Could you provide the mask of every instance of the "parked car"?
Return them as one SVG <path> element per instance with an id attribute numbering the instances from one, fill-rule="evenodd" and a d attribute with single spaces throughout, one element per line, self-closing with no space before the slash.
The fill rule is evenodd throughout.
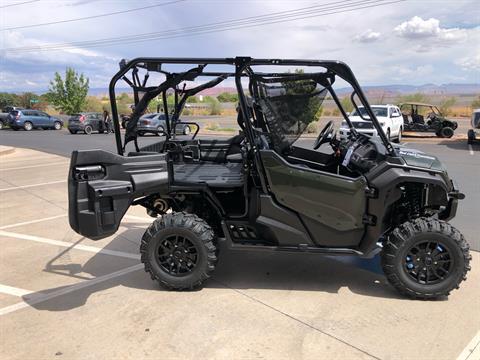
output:
<path id="1" fill-rule="evenodd" d="M 38 110 L 26 109 L 20 110 L 14 110 L 9 113 L 8 118 L 8 122 L 10 127 L 14 130 L 18 130 L 22 128 L 27 131 L 40 128 L 45 129 L 51 129 L 60 130 L 63 126 L 63 121 L 57 117 L 51 116 L 44 112 Z"/>
<path id="2" fill-rule="evenodd" d="M 472 144 L 476 141 L 480 140 L 480 109 L 475 109 L 472 114 L 471 123 L 472 129 L 469 129 L 468 134 L 467 132 L 468 138 L 468 144 Z"/>
<path id="3" fill-rule="evenodd" d="M 403 126 L 403 119 L 400 110 L 397 106 L 388 104 L 390 105 L 372 105 L 372 109 L 380 124 L 385 134 L 389 140 L 395 139 L 396 142 L 400 142 L 402 138 Z M 360 133 L 372 136 L 378 136 L 378 133 L 363 107 L 359 107 L 359 111 L 355 110 L 350 114 L 349 118 L 357 132 Z M 347 122 L 343 121 L 339 131 L 341 139 L 347 139 L 350 133 L 350 130 Z"/>
<path id="4" fill-rule="evenodd" d="M 71 116 L 68 123 L 68 129 L 71 134 L 75 134 L 79 132 L 90 135 L 93 132 L 103 133 L 106 130 L 103 119 L 103 114 L 95 112 L 84 112 L 82 113 L 78 113 Z"/>
<path id="5" fill-rule="evenodd" d="M 409 102 L 411 103 L 403 103 L 399 105 L 400 107 L 404 123 L 404 127 L 405 131 L 422 132 L 435 132 L 437 137 L 450 138 L 454 135 L 454 131 L 458 126 L 458 122 L 450 120 L 444 117 L 444 116 L 437 107 L 431 104 Z"/>
<path id="6" fill-rule="evenodd" d="M 23 110 L 23 108 L 12 106 L 7 106 L 3 108 L 1 113 L 0 114 L 0 130 L 1 130 L 8 125 L 8 116 L 11 111 L 18 110 Z"/>
<path id="7" fill-rule="evenodd" d="M 166 130 L 166 119 L 164 113 L 153 113 L 144 115 L 140 118 L 137 127 L 137 132 L 140 137 L 148 133 L 159 135 L 159 136 L 164 134 Z M 176 135 L 188 135 L 191 133 L 191 129 L 190 125 L 181 122 L 181 121 L 177 123 L 176 130 Z"/>

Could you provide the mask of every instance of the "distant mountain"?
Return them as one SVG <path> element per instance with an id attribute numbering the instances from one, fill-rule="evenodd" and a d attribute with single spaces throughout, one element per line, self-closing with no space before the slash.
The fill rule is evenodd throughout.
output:
<path id="1" fill-rule="evenodd" d="M 414 85 L 389 85 L 367 86 L 361 88 L 370 95 L 402 95 L 416 93 L 418 92 L 430 95 L 449 95 L 480 94 L 480 84 L 456 84 L 455 83 L 438 85 L 434 84 Z M 199 94 L 206 96 L 217 96 L 221 93 L 225 92 L 230 93 L 236 93 L 236 87 L 222 87 L 218 86 L 203 91 Z M 89 95 L 101 97 L 106 95 L 108 98 L 108 88 L 91 88 L 89 91 Z M 120 94 L 124 92 L 131 93 L 131 88 L 116 88 L 116 94 Z M 349 88 L 339 88 L 336 93 L 343 94 L 348 93 L 352 90 Z"/>
<path id="2" fill-rule="evenodd" d="M 480 84 L 475 84 L 446 84 L 438 85 L 434 84 L 414 85 L 390 85 L 368 86 L 363 86 L 362 89 L 369 94 L 400 95 L 416 93 L 422 93 L 430 95 L 453 95 L 476 94 L 480 94 Z M 343 88 L 338 90 L 339 93 L 346 93 L 352 90 L 349 88 Z"/>

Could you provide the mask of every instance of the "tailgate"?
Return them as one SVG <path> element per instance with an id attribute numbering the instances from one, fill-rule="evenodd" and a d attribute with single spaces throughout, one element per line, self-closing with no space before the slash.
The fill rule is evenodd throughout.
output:
<path id="1" fill-rule="evenodd" d="M 101 150 L 72 151 L 68 181 L 69 203 L 69 222 L 73 230 L 82 235 L 91 239 L 96 240 L 112 235 L 116 232 L 125 213 L 133 201 L 138 198 L 155 193 L 165 193 L 168 188 L 168 175 L 165 154 L 159 154 L 130 157 L 121 156 Z"/>

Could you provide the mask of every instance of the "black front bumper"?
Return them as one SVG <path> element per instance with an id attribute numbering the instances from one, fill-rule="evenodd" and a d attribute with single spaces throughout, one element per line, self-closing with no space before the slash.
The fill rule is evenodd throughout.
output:
<path id="1" fill-rule="evenodd" d="M 458 200 L 461 200 L 465 198 L 465 194 L 461 193 L 458 188 L 456 183 L 452 181 L 451 180 L 452 185 L 452 189 L 453 190 L 448 193 L 448 203 L 444 210 L 441 211 L 438 215 L 439 219 L 442 220 L 447 221 L 455 217 L 456 215 L 457 210 L 458 206 Z"/>

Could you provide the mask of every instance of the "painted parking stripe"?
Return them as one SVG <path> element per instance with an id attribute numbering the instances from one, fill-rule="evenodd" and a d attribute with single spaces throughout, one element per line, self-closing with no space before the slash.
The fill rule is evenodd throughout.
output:
<path id="1" fill-rule="evenodd" d="M 73 243 L 55 240 L 30 235 L 14 233 L 0 230 L 0 236 L 3 236 L 18 239 L 38 242 L 57 246 L 64 247 L 95 253 L 110 255 L 127 258 L 134 259 L 140 259 L 140 255 L 136 254 L 123 252 L 114 250 L 104 249 L 96 247 L 78 244 L 73 244 Z"/>
<path id="2" fill-rule="evenodd" d="M 473 147 L 470 143 L 468 146 L 470 155 L 474 156 L 472 155 L 474 155 Z"/>
<path id="3" fill-rule="evenodd" d="M 105 275 L 89 280 L 84 281 L 47 294 L 32 294 L 31 298 L 26 301 L 23 301 L 0 309 L 0 316 L 5 315 L 24 308 L 35 305 L 42 302 L 76 291 L 122 276 L 141 269 L 143 268 L 143 264 L 139 264 Z"/>
<path id="4" fill-rule="evenodd" d="M 32 224 L 47 221 L 56 219 L 60 218 L 65 217 L 68 215 L 66 214 L 61 214 L 63 215 L 59 215 L 45 218 L 37 219 L 25 222 L 17 223 L 1 226 L 0 225 L 0 230 L 2 230 L 17 227 Z"/>
<path id="5" fill-rule="evenodd" d="M 475 360 L 480 359 L 480 330 L 472 339 L 462 352 L 457 358 L 457 360 Z"/>
<path id="6" fill-rule="evenodd" d="M 40 167 L 44 167 L 62 164 L 67 164 L 70 162 L 66 161 L 62 161 L 58 162 L 54 162 L 50 163 L 33 165 L 27 166 L 16 167 L 6 168 L 0 169 L 0 171 L 18 170 L 25 169 L 35 168 Z"/>
<path id="7" fill-rule="evenodd" d="M 0 284 L 0 293 L 10 295 L 17 296 L 19 297 L 28 295 L 33 293 L 33 291 L 27 290 Z"/>
<path id="8" fill-rule="evenodd" d="M 62 180 L 58 181 L 50 182 L 36 184 L 13 187 L 0 189 L 0 192 L 15 190 L 23 189 L 28 188 L 36 187 L 40 186 L 49 185 L 68 182 L 66 181 L 68 180 Z"/>

